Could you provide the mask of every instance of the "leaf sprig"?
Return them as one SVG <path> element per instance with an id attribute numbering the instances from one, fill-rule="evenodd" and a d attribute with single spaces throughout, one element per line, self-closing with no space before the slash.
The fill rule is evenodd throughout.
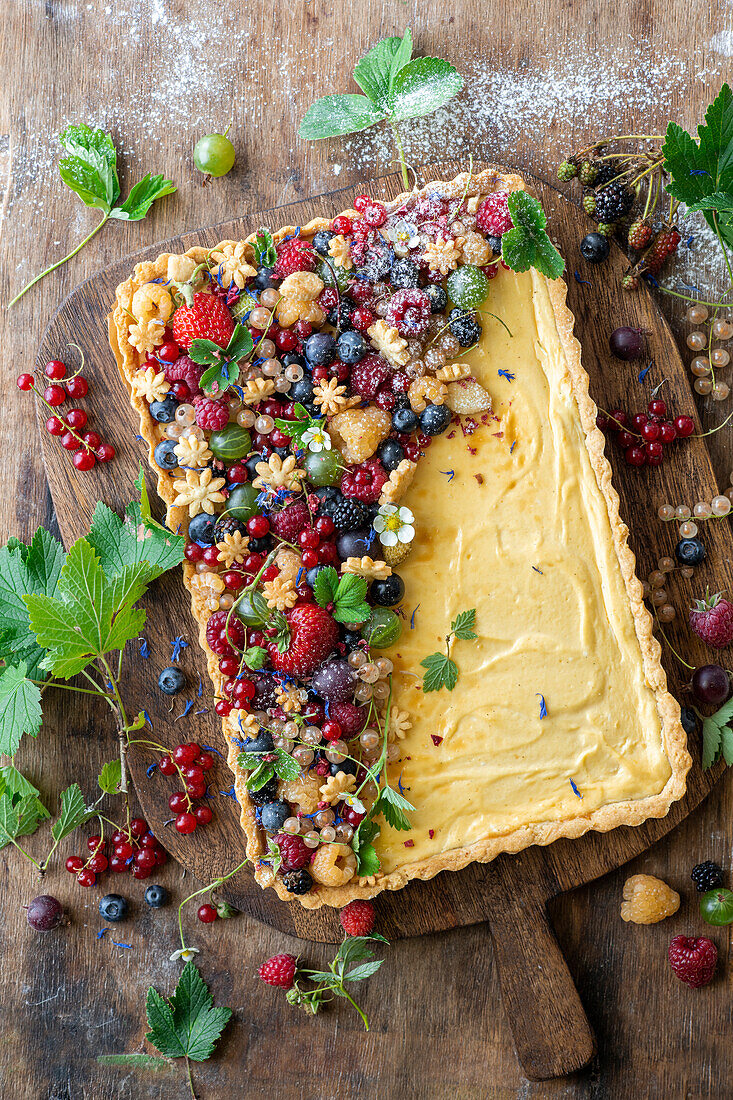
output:
<path id="1" fill-rule="evenodd" d="M 100 129 L 92 129 L 85 124 L 68 125 L 59 138 L 66 155 L 59 160 L 59 173 L 63 182 L 80 197 L 85 205 L 102 211 L 102 219 L 85 239 L 66 256 L 50 266 L 26 284 L 7 306 L 12 306 L 32 287 L 52 271 L 58 268 L 78 253 L 109 220 L 136 221 L 144 219 L 153 203 L 157 200 L 176 191 L 176 186 L 162 175 L 147 174 L 131 188 L 126 200 L 119 205 L 120 189 L 117 167 L 117 154 L 111 135 Z"/>
<path id="2" fill-rule="evenodd" d="M 325 1003 L 336 997 L 343 997 L 356 1009 L 364 1024 L 365 1030 L 369 1030 L 368 1017 L 346 990 L 347 983 L 363 980 L 375 973 L 382 965 L 384 959 L 374 959 L 371 945 L 376 942 L 389 943 L 384 937 L 374 932 L 368 937 L 345 937 L 327 971 L 302 969 L 296 970 L 296 983 L 285 995 L 288 1002 L 301 1008 L 314 1016 Z M 297 980 L 298 975 L 318 984 L 315 989 L 301 989 Z"/>
<path id="3" fill-rule="evenodd" d="M 725 703 L 712 715 L 703 717 L 702 730 L 702 766 L 706 771 L 722 757 L 728 766 L 733 765 L 733 727 L 731 723 L 733 719 L 733 697 Z"/>
<path id="4" fill-rule="evenodd" d="M 454 639 L 465 640 L 475 640 L 477 636 L 474 630 L 476 614 L 475 608 L 458 614 L 451 624 L 451 628 L 445 639 L 446 647 L 445 653 L 437 652 L 426 657 L 420 663 L 426 670 L 423 679 L 423 692 L 437 691 L 445 687 L 451 692 L 455 687 L 458 679 L 459 669 L 451 657 L 452 643 Z"/>
<path id="5" fill-rule="evenodd" d="M 501 240 L 503 261 L 514 271 L 521 272 L 533 267 L 550 279 L 557 279 L 562 275 L 565 265 L 560 254 L 552 243 L 546 231 L 546 216 L 538 200 L 522 190 L 510 192 L 508 199 L 508 209 L 514 226 L 503 234 Z"/>
<path id="6" fill-rule="evenodd" d="M 200 365 L 208 366 L 201 376 L 200 386 L 206 393 L 216 395 L 222 393 L 237 382 L 240 374 L 239 362 L 247 357 L 253 350 L 253 339 L 246 325 L 237 324 L 225 349 L 208 339 L 196 339 L 192 341 L 188 354 L 193 361 Z"/>

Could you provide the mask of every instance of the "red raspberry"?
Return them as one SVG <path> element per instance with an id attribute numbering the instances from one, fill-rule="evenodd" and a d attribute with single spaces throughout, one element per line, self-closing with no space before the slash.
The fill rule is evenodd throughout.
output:
<path id="1" fill-rule="evenodd" d="M 297 500 L 284 508 L 281 512 L 275 513 L 270 516 L 270 525 L 275 534 L 280 538 L 292 543 L 296 542 L 298 536 L 310 523 L 310 513 L 304 500 Z"/>
<path id="2" fill-rule="evenodd" d="M 387 480 L 387 475 L 379 459 L 371 458 L 360 464 L 350 467 L 342 476 L 340 487 L 344 496 L 358 499 L 364 503 L 372 503 L 378 500 L 383 487 Z"/>
<path id="3" fill-rule="evenodd" d="M 196 396 L 193 400 L 196 423 L 202 430 L 218 430 L 226 426 L 229 420 L 229 411 L 226 403 L 210 397 Z"/>
<path id="4" fill-rule="evenodd" d="M 329 706 L 329 711 L 330 718 L 341 726 L 344 739 L 349 740 L 361 733 L 366 725 L 368 709 L 359 707 L 352 703 L 333 704 Z"/>
<path id="5" fill-rule="evenodd" d="M 350 385 L 353 392 L 367 399 L 372 399 L 378 390 L 390 380 L 392 372 L 387 361 L 377 354 L 370 353 L 364 356 L 351 370 Z"/>
<path id="6" fill-rule="evenodd" d="M 681 238 L 677 228 L 666 228 L 661 230 L 656 239 L 646 254 L 643 265 L 643 269 L 655 275 L 661 268 L 668 257 L 676 252 Z"/>
<path id="7" fill-rule="evenodd" d="M 690 613 L 689 619 L 692 629 L 705 644 L 715 648 L 725 648 L 733 642 L 733 603 L 722 597 L 720 593 L 710 596 L 708 592 L 704 599 L 694 601 L 694 608 Z"/>
<path id="8" fill-rule="evenodd" d="M 338 641 L 338 629 L 335 622 L 327 611 L 316 604 L 305 604 L 296 607 L 286 615 L 290 631 L 290 640 L 288 648 L 284 653 L 280 653 L 274 643 L 270 643 L 268 647 L 271 662 L 276 669 L 303 680 L 310 677 L 315 670 L 333 651 Z"/>
<path id="9" fill-rule="evenodd" d="M 299 237 L 283 242 L 276 247 L 277 259 L 273 273 L 275 278 L 282 279 L 297 271 L 313 271 L 316 265 L 317 257 L 312 245 Z"/>
<path id="10" fill-rule="evenodd" d="M 373 904 L 366 900 L 354 900 L 342 909 L 339 917 L 341 925 L 348 936 L 367 936 L 372 932 L 375 922 L 375 912 Z"/>
<path id="11" fill-rule="evenodd" d="M 293 986 L 296 971 L 297 961 L 295 957 L 289 954 L 281 953 L 270 958 L 258 968 L 258 976 L 268 984 L 288 989 Z"/>
<path id="12" fill-rule="evenodd" d="M 367 307 L 360 307 L 355 310 L 351 317 L 351 323 L 356 331 L 364 333 L 376 322 L 376 316 Z"/>
<path id="13" fill-rule="evenodd" d="M 244 648 L 246 641 L 246 630 L 240 619 L 235 615 L 229 617 L 229 613 L 223 609 L 212 614 L 207 623 L 206 630 L 206 638 L 210 649 L 219 657 L 234 657 L 234 647 L 240 650 Z M 227 617 L 230 618 L 227 626 Z"/>
<path id="14" fill-rule="evenodd" d="M 200 396 L 202 392 L 199 385 L 201 376 L 207 368 L 203 365 L 196 364 L 190 357 L 183 355 L 173 362 L 164 365 L 164 372 L 166 380 L 170 383 L 181 381 L 185 382 L 189 389 L 191 397 Z"/>
<path id="15" fill-rule="evenodd" d="M 221 347 L 226 347 L 234 330 L 235 323 L 224 301 L 214 295 L 201 292 L 195 292 L 191 306 L 181 305 L 173 315 L 172 328 L 174 338 L 179 347 L 188 350 L 194 339 L 208 339 Z"/>
<path id="16" fill-rule="evenodd" d="M 431 301 L 425 291 L 416 288 L 399 290 L 391 297 L 386 317 L 387 325 L 396 328 L 401 336 L 406 337 L 419 335 L 427 329 L 431 315 Z"/>
<path id="17" fill-rule="evenodd" d="M 706 937 L 691 938 L 679 934 L 671 940 L 668 951 L 669 962 L 678 979 L 695 988 L 701 987 L 708 984 L 713 978 L 717 962 L 718 953 L 716 945 Z"/>
<path id="18" fill-rule="evenodd" d="M 479 229 L 487 235 L 499 237 L 514 225 L 508 211 L 508 193 L 499 191 L 489 195 L 479 206 L 476 213 L 476 223 Z"/>
<path id="19" fill-rule="evenodd" d="M 281 857 L 281 868 L 285 870 L 295 870 L 303 868 L 309 863 L 311 856 L 311 851 L 307 846 L 301 836 L 284 833 L 280 833 L 273 839 L 280 851 Z"/>

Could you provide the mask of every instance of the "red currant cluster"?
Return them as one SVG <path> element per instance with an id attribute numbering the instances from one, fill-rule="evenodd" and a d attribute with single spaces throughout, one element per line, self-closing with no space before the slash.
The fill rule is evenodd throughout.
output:
<path id="1" fill-rule="evenodd" d="M 169 809 L 176 815 L 174 823 L 177 831 L 185 835 L 192 833 L 199 826 L 205 825 L 212 821 L 213 815 L 211 808 L 207 805 L 194 806 L 194 801 L 205 797 L 207 786 L 205 775 L 214 766 L 214 760 L 211 754 L 205 751 L 196 743 L 179 744 L 172 753 L 162 755 L 158 764 L 160 772 L 167 776 L 177 775 L 185 788 L 171 795 L 168 800 Z"/>
<path id="2" fill-rule="evenodd" d="M 107 856 L 107 843 L 101 835 L 91 835 L 86 842 L 91 855 L 85 860 L 79 854 L 68 857 L 65 864 L 67 871 L 76 875 L 78 883 L 85 888 L 95 885 L 97 876 L 108 870 L 118 873 L 131 871 L 134 878 L 144 879 L 150 876 L 155 867 L 160 866 L 166 862 L 167 854 L 143 818 L 133 818 L 126 828 L 116 830 L 111 836 L 112 856 Z"/>
<path id="3" fill-rule="evenodd" d="M 664 458 L 664 448 L 676 440 L 689 437 L 694 431 L 694 423 L 691 417 L 684 415 L 677 416 L 674 420 L 669 420 L 665 401 L 654 397 L 648 404 L 646 413 L 641 412 L 630 415 L 622 410 L 618 409 L 609 414 L 601 413 L 597 416 L 597 426 L 604 432 L 612 432 L 616 442 L 624 451 L 626 463 L 635 467 L 662 465 Z"/>
<path id="4" fill-rule="evenodd" d="M 53 414 L 46 420 L 46 429 L 52 435 L 59 436 L 62 447 L 73 453 L 73 463 L 76 469 L 82 471 L 90 470 L 98 462 L 107 462 L 115 457 L 115 449 L 110 443 L 103 443 L 97 431 L 85 430 L 87 423 L 87 412 L 80 408 L 70 408 L 63 419 Z M 17 379 L 18 388 L 24 391 L 33 391 L 38 399 L 51 411 L 60 406 L 69 398 L 84 398 L 88 391 L 88 381 L 79 371 L 66 378 L 67 365 L 59 360 L 51 360 L 45 366 L 44 373 L 51 382 L 41 393 L 32 374 L 23 372 Z"/>

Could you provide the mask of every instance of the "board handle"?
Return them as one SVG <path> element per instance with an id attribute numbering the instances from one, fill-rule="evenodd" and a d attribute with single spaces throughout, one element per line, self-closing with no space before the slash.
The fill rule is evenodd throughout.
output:
<path id="1" fill-rule="evenodd" d="M 512 872 L 505 873 L 488 875 L 489 899 L 488 917 L 506 1017 L 512 1031 L 517 1056 L 526 1076 L 531 1079 L 542 1080 L 568 1075 L 581 1069 L 590 1062 L 596 1051 L 595 1038 L 568 968 L 548 919 L 544 899 L 521 885 L 520 880 L 512 883 Z"/>

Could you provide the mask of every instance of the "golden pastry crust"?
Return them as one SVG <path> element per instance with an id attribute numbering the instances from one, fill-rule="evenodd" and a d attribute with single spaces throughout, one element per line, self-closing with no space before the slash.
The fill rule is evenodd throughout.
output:
<path id="1" fill-rule="evenodd" d="M 566 303 L 567 287 L 562 279 L 551 281 L 532 270 L 533 288 L 546 284 L 593 471 L 606 502 L 614 546 L 634 622 L 646 679 L 654 694 L 661 723 L 663 745 L 672 771 L 662 791 L 646 798 L 614 803 L 565 820 L 532 824 L 403 866 L 394 872 L 349 881 L 339 886 L 325 885 L 298 899 L 305 908 L 340 907 L 357 898 L 371 898 L 386 890 L 399 890 L 414 878 L 427 880 L 444 870 L 459 870 L 474 862 L 489 862 L 501 853 L 516 853 L 532 845 L 548 845 L 561 838 L 576 839 L 591 830 L 605 832 L 622 825 L 637 825 L 650 818 L 663 817 L 685 791 L 685 778 L 691 764 L 678 704 L 668 691 L 659 642 L 653 637 L 652 620 L 642 600 L 642 586 L 635 574 L 635 557 L 628 544 L 628 528 L 619 515 L 619 497 L 612 483 L 612 471 L 604 452 L 604 436 L 596 425 L 596 407 L 589 394 L 589 378 L 581 363 L 581 346 L 573 334 L 574 318 Z M 144 397 L 132 389 L 132 378 L 141 359 L 128 338 L 134 292 L 153 279 L 167 276 L 169 261 L 180 262 L 180 257 L 165 253 L 154 261 L 137 264 L 133 276 L 117 288 L 117 302 L 109 321 L 109 339 L 133 406 L 140 418 L 140 433 L 148 445 L 150 466 L 157 476 L 158 492 L 167 506 L 167 521 L 172 530 L 187 531 L 188 508 L 175 506 L 174 476 L 155 464 L 156 427 Z M 245 787 L 246 773 L 236 765 L 239 749 L 232 740 L 240 736 L 237 711 L 222 721 L 228 748 L 228 762 L 235 778 L 234 789 L 241 808 L 241 824 L 247 838 L 247 854 L 255 866 L 255 877 L 262 887 L 273 886 L 282 900 L 294 900 L 278 878 L 273 880 L 268 867 L 259 865 L 267 847 Z M 462 173 L 451 181 L 431 181 L 422 193 L 439 188 L 446 196 L 474 198 L 498 190 L 524 190 L 524 179 L 492 167 L 474 176 Z M 199 641 L 207 657 L 208 671 L 216 692 L 220 693 L 223 680 L 216 657 L 206 644 L 206 622 L 210 614 L 192 582 L 196 570 L 190 562 L 183 562 L 184 583 L 191 594 L 192 611 L 199 624 Z M 317 218 L 299 229 L 305 238 L 330 225 L 330 219 Z M 196 246 L 184 255 L 202 263 L 208 251 Z M 287 225 L 273 234 L 276 244 L 297 229 Z M 387 205 L 394 207 L 409 197 L 404 193 Z M 244 243 L 254 243 L 254 233 Z"/>

